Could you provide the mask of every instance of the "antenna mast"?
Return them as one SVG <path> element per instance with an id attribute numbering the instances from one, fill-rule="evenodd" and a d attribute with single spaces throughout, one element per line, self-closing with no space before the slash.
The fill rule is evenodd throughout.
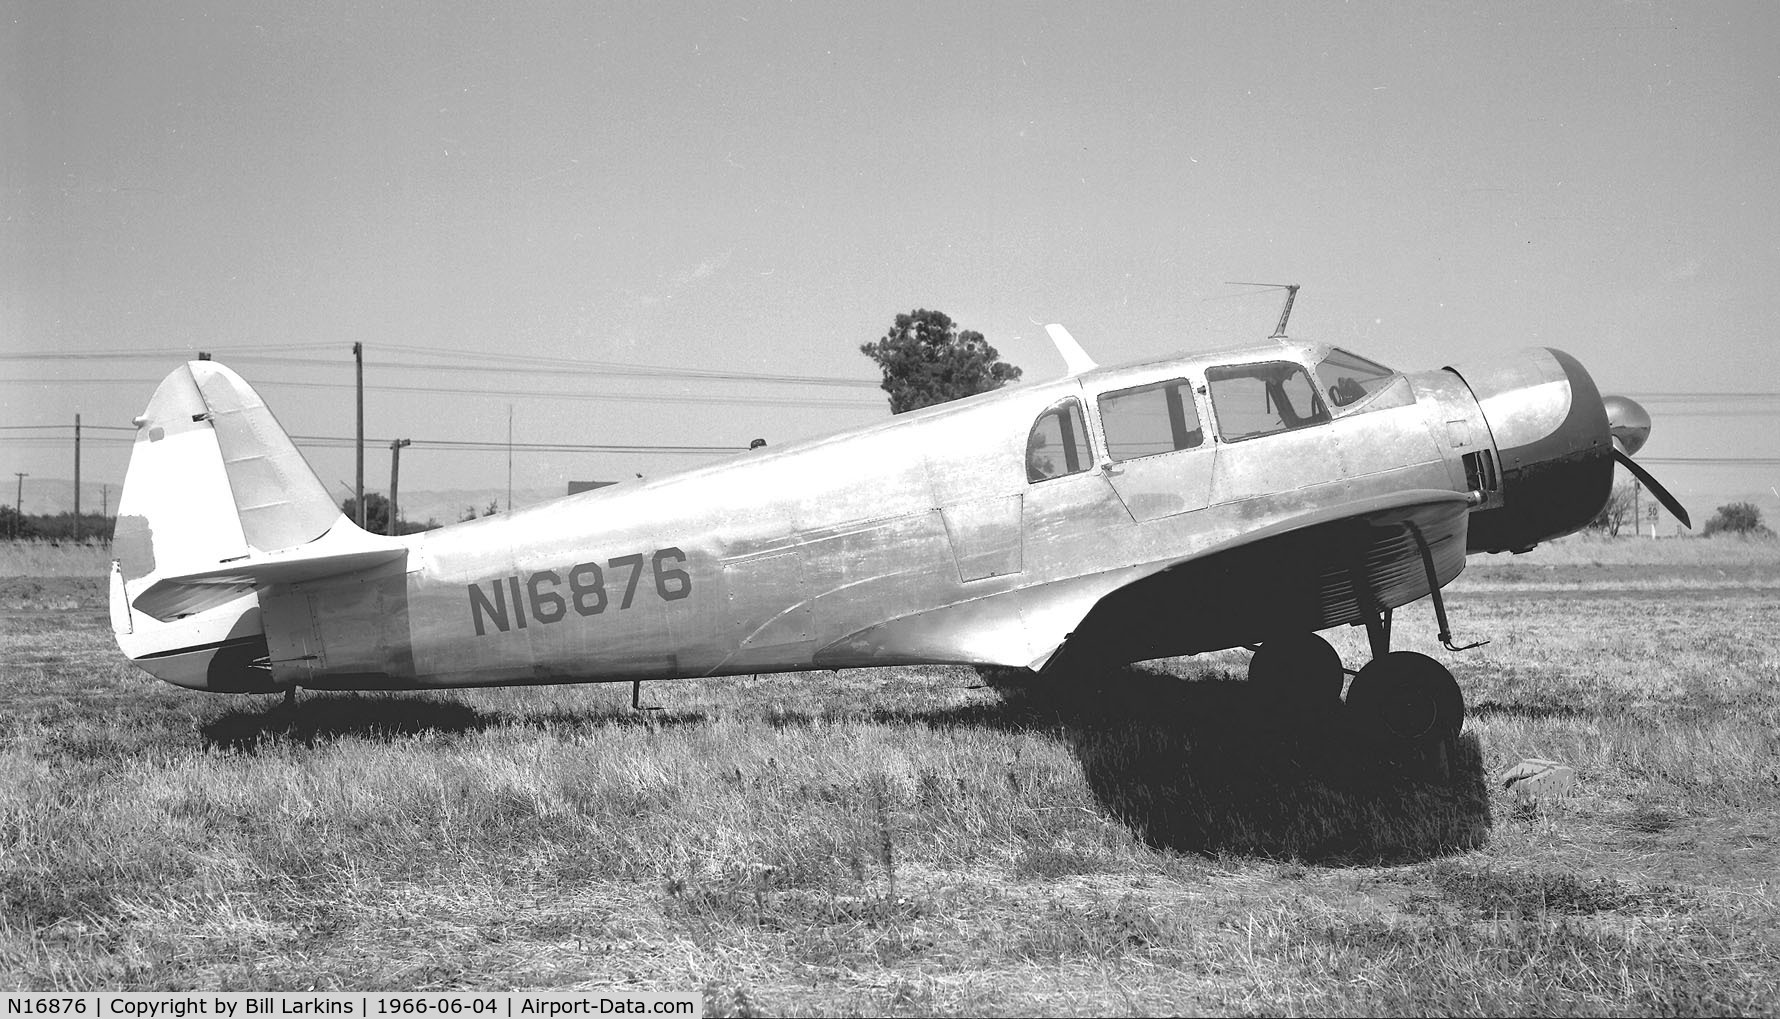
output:
<path id="1" fill-rule="evenodd" d="M 1276 329 L 1270 338 L 1282 338 L 1286 336 L 1287 323 L 1291 313 L 1296 294 L 1300 288 L 1299 284 L 1284 285 L 1288 294 Z"/>
<path id="2" fill-rule="evenodd" d="M 1249 282 L 1227 281 L 1226 285 L 1257 286 L 1278 289 L 1283 289 L 1287 291 L 1287 297 L 1275 330 L 1269 338 L 1278 339 L 1285 337 L 1287 325 L 1297 293 L 1300 288 L 1300 284 L 1278 284 Z"/>

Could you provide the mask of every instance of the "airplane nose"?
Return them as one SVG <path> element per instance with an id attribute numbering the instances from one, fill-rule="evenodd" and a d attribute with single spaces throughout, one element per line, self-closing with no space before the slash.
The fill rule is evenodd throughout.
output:
<path id="1" fill-rule="evenodd" d="M 1638 402 L 1623 396 L 1606 396 L 1604 402 L 1610 425 L 1610 433 L 1628 455 L 1636 454 L 1646 443 L 1651 431 L 1651 420 L 1647 411 Z"/>
<path id="2" fill-rule="evenodd" d="M 1646 470 L 1631 458 L 1647 442 L 1651 429 L 1649 414 L 1635 401 L 1623 396 L 1607 396 L 1604 401 L 1610 424 L 1615 460 L 1637 478 L 1682 525 L 1691 529 L 1690 516 L 1680 502 Z"/>
<path id="3" fill-rule="evenodd" d="M 1614 456 L 1608 413 L 1600 393 L 1590 374 L 1574 357 L 1553 348 L 1533 348 L 1498 362 L 1455 370 L 1469 385 L 1495 441 L 1502 480 L 1502 506 L 1474 512 L 1469 525 L 1468 551 L 1524 551 L 1544 540 L 1581 530 L 1604 508 L 1612 487 Z"/>

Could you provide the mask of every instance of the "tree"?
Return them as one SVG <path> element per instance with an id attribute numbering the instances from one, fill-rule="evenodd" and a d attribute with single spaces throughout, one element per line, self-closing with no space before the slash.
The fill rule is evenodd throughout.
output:
<path id="1" fill-rule="evenodd" d="M 366 531 L 376 534 L 389 534 L 389 506 L 387 498 L 380 493 L 370 492 L 365 494 L 366 512 Z M 422 524 L 404 517 L 398 520 L 396 533 L 405 534 L 435 529 L 440 526 L 437 520 L 430 518 Z M 342 502 L 342 511 L 349 520 L 356 520 L 356 499 L 349 497 Z"/>
<path id="2" fill-rule="evenodd" d="M 56 514 L 26 515 L 24 525 L 35 537 L 57 542 L 73 540 L 77 529 L 74 515 L 67 510 Z M 96 513 L 81 513 L 78 530 L 83 541 L 106 541 L 111 534 L 114 518 Z M 0 524 L 0 534 L 8 533 L 4 524 Z"/>
<path id="3" fill-rule="evenodd" d="M 366 492 L 365 496 L 366 514 L 365 530 L 374 534 L 388 534 L 389 506 L 387 497 L 375 492 Z M 350 520 L 357 521 L 357 500 L 353 497 L 347 497 L 341 505 L 343 514 Z"/>
<path id="4" fill-rule="evenodd" d="M 1704 525 L 1703 534 L 1709 537 L 1719 533 L 1734 534 L 1751 537 L 1771 537 L 1774 532 L 1761 523 L 1760 509 L 1750 502 L 1736 502 L 1718 507 L 1716 515 Z"/>
<path id="5" fill-rule="evenodd" d="M 13 539 L 28 539 L 36 536 L 36 529 L 30 520 L 13 506 L 0 506 L 0 538 Z"/>
<path id="6" fill-rule="evenodd" d="M 1630 518 L 1634 500 L 1632 483 L 1624 483 L 1613 488 L 1607 502 L 1593 520 L 1587 525 L 1589 529 L 1607 532 L 1609 537 L 1617 537 L 1620 531 Z"/>
<path id="7" fill-rule="evenodd" d="M 958 332 L 949 316 L 937 310 L 918 309 L 909 314 L 897 314 L 894 326 L 878 341 L 861 345 L 860 351 L 875 361 L 883 374 L 882 388 L 889 394 L 892 414 L 896 414 L 993 390 L 1022 376 L 1021 368 L 999 361 L 999 353 L 977 331 Z"/>

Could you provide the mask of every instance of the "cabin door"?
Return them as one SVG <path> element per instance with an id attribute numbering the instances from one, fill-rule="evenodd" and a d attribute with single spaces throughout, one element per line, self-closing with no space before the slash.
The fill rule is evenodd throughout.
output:
<path id="1" fill-rule="evenodd" d="M 1134 521 L 1139 523 L 1202 509 L 1210 502 L 1215 451 L 1207 436 L 1191 382 L 1183 377 L 1101 394 L 1097 400 L 1107 455 L 1100 467 Z"/>

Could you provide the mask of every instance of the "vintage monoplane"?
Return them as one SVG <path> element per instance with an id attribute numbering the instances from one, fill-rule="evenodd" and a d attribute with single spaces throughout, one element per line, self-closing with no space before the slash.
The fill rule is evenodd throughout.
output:
<path id="1" fill-rule="evenodd" d="M 1392 610 L 1431 595 L 1443 644 L 1454 651 L 1440 594 L 1474 551 L 1519 551 L 1585 526 L 1607 502 L 1615 461 L 1627 466 L 1685 523 L 1681 506 L 1629 458 L 1648 434 L 1649 418 L 1630 400 L 1602 397 L 1582 364 L 1556 349 L 1532 349 L 1473 367 L 1402 373 L 1341 349 L 1287 339 L 1121 367 L 1098 368 L 1060 326 L 1048 327 L 1070 368 L 1059 380 L 1017 385 L 812 441 L 758 450 L 681 473 L 607 487 L 514 512 L 400 537 L 370 535 L 346 519 L 256 393 L 224 365 L 193 360 L 165 377 L 140 418 L 117 521 L 109 597 L 116 638 L 132 662 L 169 683 L 207 691 L 406 689 L 675 678 L 926 663 L 1008 666 L 1048 673 L 1249 646 L 1251 679 L 1298 703 L 1340 703 L 1346 670 L 1319 629 L 1364 625 L 1372 655 L 1346 691 L 1352 715 L 1405 739 L 1458 730 L 1464 702 L 1450 671 L 1430 656 L 1390 649 Z"/>

